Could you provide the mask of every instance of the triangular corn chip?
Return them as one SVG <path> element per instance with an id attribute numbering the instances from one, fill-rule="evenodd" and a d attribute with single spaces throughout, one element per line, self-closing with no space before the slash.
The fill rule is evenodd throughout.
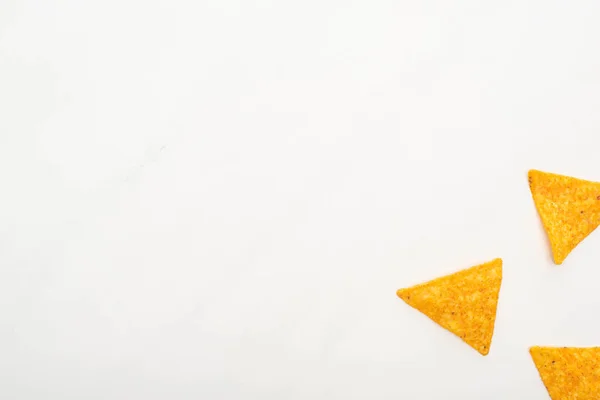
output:
<path id="1" fill-rule="evenodd" d="M 409 288 L 397 290 L 397 295 L 409 305 L 426 315 L 441 326 L 453 333 L 483 355 L 487 355 L 490 349 L 494 328 L 498 298 L 502 277 L 502 259 L 496 259 L 490 262 L 480 265 Z"/>
<path id="2" fill-rule="evenodd" d="M 529 183 L 534 202 L 540 216 L 551 245 L 554 260 L 555 264 L 561 264 L 572 250 L 600 224 L 600 183 L 592 182 L 565 176 L 531 170 L 529 174 Z"/>
<path id="3" fill-rule="evenodd" d="M 530 352 L 541 378 L 552 400 L 585 400 L 600 399 L 600 348 L 575 348 L 531 347 Z"/>

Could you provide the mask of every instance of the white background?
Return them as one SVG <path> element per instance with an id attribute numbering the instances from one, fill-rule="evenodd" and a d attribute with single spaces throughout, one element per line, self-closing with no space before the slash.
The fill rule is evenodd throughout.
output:
<path id="1" fill-rule="evenodd" d="M 419 1 L 77 0 L 1 0 L 0 11 L 0 399 L 72 399 L 411 399 L 549 399 L 527 352 L 530 345 L 599 345 L 600 233 L 593 234 L 560 266 L 554 266 L 527 184 L 527 169 L 534 168 L 600 181 L 600 3 L 596 1 Z M 496 258 L 504 258 L 504 276 L 491 355 L 485 358 L 396 298 L 394 290 Z"/>

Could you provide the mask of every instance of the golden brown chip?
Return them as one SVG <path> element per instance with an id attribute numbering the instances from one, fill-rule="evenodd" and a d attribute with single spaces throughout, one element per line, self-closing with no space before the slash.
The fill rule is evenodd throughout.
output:
<path id="1" fill-rule="evenodd" d="M 483 355 L 487 355 L 490 349 L 494 328 L 498 298 L 502 277 L 502 259 L 496 259 L 490 262 L 480 265 L 409 288 L 397 290 L 397 295 L 408 304 L 426 315 L 441 326 L 458 336 L 464 341 Z"/>
<path id="2" fill-rule="evenodd" d="M 600 183 L 592 182 L 565 176 L 531 170 L 529 174 L 529 183 L 534 202 L 540 216 L 551 245 L 554 260 L 555 264 L 561 264 L 571 251 L 600 224 Z"/>
<path id="3" fill-rule="evenodd" d="M 590 348 L 575 348 L 531 347 L 530 352 L 541 378 L 552 400 L 567 400 L 600 399 L 600 348 L 596 347 Z"/>

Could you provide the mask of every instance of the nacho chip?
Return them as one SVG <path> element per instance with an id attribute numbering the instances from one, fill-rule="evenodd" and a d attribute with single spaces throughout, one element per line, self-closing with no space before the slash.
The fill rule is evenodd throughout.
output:
<path id="1" fill-rule="evenodd" d="M 592 182 L 565 176 L 531 170 L 529 174 L 529 183 L 534 202 L 540 216 L 551 245 L 554 260 L 555 264 L 561 264 L 572 250 L 593 231 L 600 225 L 600 183 Z"/>
<path id="2" fill-rule="evenodd" d="M 502 277 L 502 259 L 496 259 L 490 262 L 480 265 L 409 288 L 397 290 L 397 295 L 409 305 L 426 315 L 441 326 L 453 333 L 483 355 L 487 355 L 490 349 L 494 328 L 498 298 Z"/>
<path id="3" fill-rule="evenodd" d="M 569 400 L 600 399 L 600 348 L 596 347 L 590 348 L 575 348 L 533 347 L 529 351 L 552 400 Z"/>

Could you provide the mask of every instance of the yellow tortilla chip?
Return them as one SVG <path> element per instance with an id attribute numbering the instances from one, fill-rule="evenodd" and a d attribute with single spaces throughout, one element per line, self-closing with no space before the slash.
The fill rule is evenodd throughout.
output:
<path id="1" fill-rule="evenodd" d="M 600 399 L 600 348 L 596 347 L 590 348 L 575 348 L 531 347 L 530 352 L 541 378 L 552 400 L 585 400 Z"/>
<path id="2" fill-rule="evenodd" d="M 409 288 L 397 290 L 397 295 L 409 305 L 426 315 L 441 326 L 453 333 L 483 355 L 487 355 L 490 349 L 494 328 L 498 298 L 502 277 L 502 259 L 496 259 L 490 262 L 480 265 Z"/>
<path id="3" fill-rule="evenodd" d="M 531 170 L 529 174 L 529 183 L 534 202 L 540 216 L 551 245 L 554 260 L 555 264 L 561 264 L 572 250 L 593 231 L 600 225 L 600 183 L 592 182 L 565 176 Z"/>

